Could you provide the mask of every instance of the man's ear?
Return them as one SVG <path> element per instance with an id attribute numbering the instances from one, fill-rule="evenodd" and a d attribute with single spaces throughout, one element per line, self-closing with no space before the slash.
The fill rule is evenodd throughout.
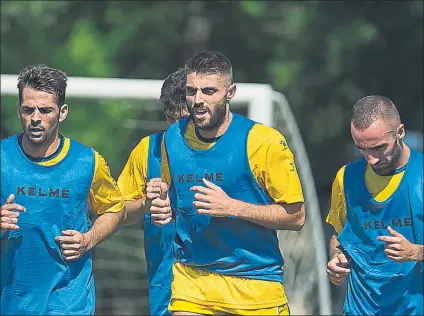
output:
<path id="1" fill-rule="evenodd" d="M 67 104 L 64 104 L 59 110 L 59 122 L 63 122 L 66 118 L 68 114 L 68 109 L 69 109 Z"/>
<path id="2" fill-rule="evenodd" d="M 236 91 L 236 85 L 234 82 L 233 85 L 232 83 L 228 89 L 227 96 L 226 95 L 227 102 L 231 100 L 235 95 Z"/>
<path id="3" fill-rule="evenodd" d="M 404 124 L 400 124 L 398 128 L 397 129 L 396 135 L 398 139 L 403 139 L 405 136 L 405 131 Z"/>

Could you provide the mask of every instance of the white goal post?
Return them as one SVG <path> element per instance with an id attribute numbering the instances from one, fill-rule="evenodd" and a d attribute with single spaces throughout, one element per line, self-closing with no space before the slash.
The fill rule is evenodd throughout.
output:
<path id="1" fill-rule="evenodd" d="M 308 238 L 314 239 L 306 241 L 314 244 L 313 262 L 310 268 L 315 270 L 315 279 L 318 293 L 315 293 L 319 306 L 319 314 L 324 315 L 331 315 L 332 306 L 329 282 L 326 274 L 327 254 L 320 209 L 309 161 L 297 124 L 287 100 L 284 95 L 273 90 L 271 86 L 267 84 L 237 83 L 237 89 L 234 102 L 246 103 L 248 107 L 248 117 L 258 122 L 284 130 L 284 135 L 288 138 L 291 148 L 294 153 L 304 191 L 307 214 L 307 223 L 304 229 L 311 229 L 312 233 Z M 69 77 L 66 97 L 105 99 L 125 99 L 158 100 L 163 80 L 112 78 Z M 1 74 L 1 96 L 10 95 L 17 96 L 17 75 Z M 276 117 L 279 117 L 284 127 L 276 126 Z M 307 283 L 302 286 L 308 287 Z M 289 296 L 290 292 L 286 289 Z"/>

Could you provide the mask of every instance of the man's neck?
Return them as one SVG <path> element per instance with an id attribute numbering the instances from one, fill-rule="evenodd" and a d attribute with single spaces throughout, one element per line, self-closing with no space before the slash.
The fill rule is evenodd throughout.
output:
<path id="1" fill-rule="evenodd" d="M 35 144 L 30 142 L 27 138 L 25 134 L 23 135 L 22 140 L 22 148 L 25 153 L 29 156 L 36 158 L 44 158 L 49 156 L 53 154 L 58 148 L 60 144 L 60 139 L 58 133 L 56 133 L 56 134 L 52 139 L 41 144 Z"/>
<path id="2" fill-rule="evenodd" d="M 402 145 L 402 150 L 399 161 L 397 166 L 397 170 L 398 169 L 404 166 L 408 163 L 410 155 L 410 149 L 404 142 Z"/>
<path id="3" fill-rule="evenodd" d="M 208 139 L 217 138 L 221 136 L 225 133 L 229 126 L 231 122 L 233 116 L 229 109 L 222 124 L 216 128 L 214 129 L 207 130 L 201 129 L 198 130 L 198 132 L 203 138 Z"/>

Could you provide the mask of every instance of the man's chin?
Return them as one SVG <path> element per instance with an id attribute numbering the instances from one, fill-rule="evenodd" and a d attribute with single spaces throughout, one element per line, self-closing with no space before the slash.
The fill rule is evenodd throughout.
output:
<path id="1" fill-rule="evenodd" d="M 382 176 L 389 176 L 394 174 L 395 170 L 395 169 L 386 167 L 388 168 L 382 168 L 378 169 L 376 168 L 372 168 L 375 174 Z"/>
<path id="2" fill-rule="evenodd" d="M 205 120 L 196 120 L 195 118 L 193 119 L 194 125 L 195 125 L 197 129 L 208 129 L 209 127 L 209 121 Z"/>
<path id="3" fill-rule="evenodd" d="M 44 142 L 44 137 L 35 137 L 27 135 L 27 137 L 28 141 L 34 144 L 40 144 Z"/>

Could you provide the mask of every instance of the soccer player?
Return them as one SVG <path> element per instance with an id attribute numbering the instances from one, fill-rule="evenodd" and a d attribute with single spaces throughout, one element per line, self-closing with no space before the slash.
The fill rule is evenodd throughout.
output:
<path id="1" fill-rule="evenodd" d="M 351 123 L 351 133 L 354 142 L 364 157 L 339 169 L 333 184 L 331 206 L 326 221 L 334 227 L 334 233 L 330 242 L 331 259 L 328 263 L 327 273 L 331 282 L 339 286 L 348 277 L 347 291 L 344 304 L 344 315 L 423 315 L 423 154 L 412 149 L 403 142 L 405 131 L 397 109 L 391 100 L 386 97 L 374 95 L 362 98 L 354 105 Z"/>
<path id="2" fill-rule="evenodd" d="M 296 169 L 293 155 L 283 135 L 277 130 L 250 120 L 230 111 L 229 103 L 236 93 L 230 61 L 220 52 L 206 51 L 197 53 L 186 65 L 187 74 L 186 93 L 190 116 L 169 127 L 164 136 L 163 182 L 149 182 L 148 193 L 161 193 L 160 197 L 153 200 L 151 210 L 153 221 L 159 225 L 172 216 L 172 209 L 175 213 L 176 229 L 174 248 L 176 259 L 173 270 L 172 294 L 169 309 L 175 315 L 221 314 L 250 315 L 289 315 L 289 310 L 283 284 L 283 261 L 277 236 L 277 230 L 289 230 L 298 231 L 304 226 L 305 214 L 301 184 Z M 168 197 L 166 184 L 170 185 Z"/>
<path id="3" fill-rule="evenodd" d="M 22 70 L 18 77 L 19 102 L 16 109 L 24 131 L 1 140 L 1 313 L 19 315 L 93 315 L 95 311 L 95 288 L 92 267 L 92 256 L 91 249 L 116 231 L 125 214 L 124 200 L 104 158 L 97 152 L 72 139 L 59 134 L 59 126 L 68 116 L 68 105 L 64 103 L 68 77 L 63 71 L 42 65 L 31 65 Z M 98 216 L 92 224 L 88 211 L 89 205 Z"/>
<path id="4" fill-rule="evenodd" d="M 124 197 L 127 213 L 125 224 L 132 224 L 137 223 L 144 217 L 144 246 L 149 282 L 149 307 L 151 315 L 169 315 L 168 306 L 171 292 L 172 268 L 175 259 L 172 252 L 172 248 L 175 231 L 175 225 L 158 226 L 153 224 L 148 209 L 149 203 L 146 199 L 146 184 L 153 178 L 161 178 L 161 146 L 163 131 L 143 138 L 133 150 L 118 180 L 118 184 Z M 162 86 L 159 102 L 164 108 L 165 116 L 169 125 L 188 115 L 185 93 L 186 74 L 185 69 L 181 68 L 167 77 Z"/>

